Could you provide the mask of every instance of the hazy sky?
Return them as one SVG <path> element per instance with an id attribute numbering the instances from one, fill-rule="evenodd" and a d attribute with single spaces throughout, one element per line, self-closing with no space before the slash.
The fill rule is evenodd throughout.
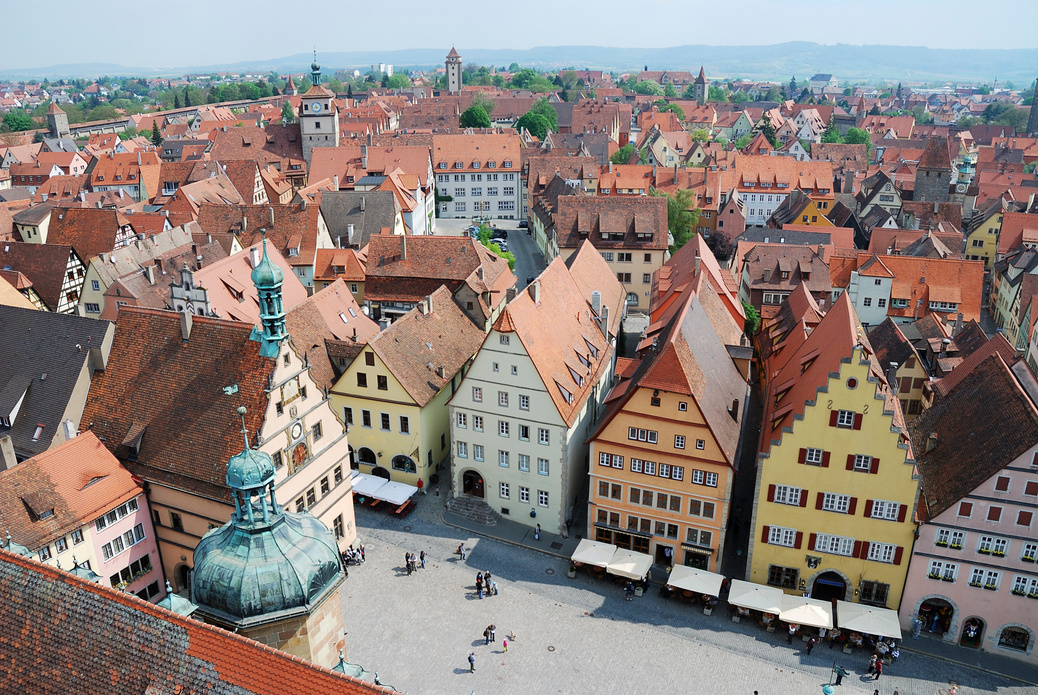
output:
<path id="1" fill-rule="evenodd" d="M 1038 4 L 1035 0 L 872 0 L 858 4 L 843 0 L 738 0 L 729 4 L 696 0 L 525 0 L 518 2 L 396 0 L 391 2 L 258 0 L 244 1 L 181 0 L 155 5 L 95 0 L 51 0 L 46 6 L 47 21 L 33 2 L 9 2 L 2 15 L 7 28 L 0 51 L 0 70 L 74 63 L 115 63 L 128 66 L 175 67 L 270 59 L 310 51 L 315 44 L 319 52 L 419 48 L 494 48 L 526 48 L 557 45 L 591 45 L 615 47 L 661 47 L 694 44 L 721 45 L 772 44 L 798 40 L 825 43 L 908 45 L 938 48 L 1037 48 Z"/>

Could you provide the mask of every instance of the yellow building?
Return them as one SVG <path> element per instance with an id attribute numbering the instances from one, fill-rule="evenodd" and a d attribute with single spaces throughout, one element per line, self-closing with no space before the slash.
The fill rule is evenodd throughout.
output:
<path id="1" fill-rule="evenodd" d="M 890 388 L 847 294 L 842 295 L 824 317 L 805 291 L 797 291 L 784 305 L 781 313 L 758 334 L 766 381 L 765 403 L 747 579 L 825 600 L 855 601 L 895 609 L 899 607 L 916 526 L 914 522 L 918 485 L 911 447 L 898 398 Z"/>
<path id="2" fill-rule="evenodd" d="M 481 345 L 485 335 L 455 302 L 450 292 L 443 286 L 369 342 L 332 387 L 330 398 L 336 412 L 344 421 L 350 434 L 352 461 L 362 472 L 405 483 L 425 486 L 450 454 L 450 426 L 447 402 L 460 384 L 467 366 Z"/>
<path id="3" fill-rule="evenodd" d="M 1000 198 L 990 202 L 986 206 L 979 210 L 969 224 L 966 240 L 964 257 L 968 260 L 983 260 L 985 271 L 990 271 L 997 257 L 998 240 L 1004 213 L 1004 201 Z"/>
<path id="4" fill-rule="evenodd" d="M 588 538 L 653 555 L 656 562 L 667 565 L 680 564 L 717 572 L 724 552 L 724 533 L 726 529 L 747 385 L 711 322 L 716 320 L 735 325 L 703 273 L 687 287 L 662 318 L 640 361 L 619 359 L 616 372 L 621 378 L 607 398 L 607 410 L 591 436 Z"/>

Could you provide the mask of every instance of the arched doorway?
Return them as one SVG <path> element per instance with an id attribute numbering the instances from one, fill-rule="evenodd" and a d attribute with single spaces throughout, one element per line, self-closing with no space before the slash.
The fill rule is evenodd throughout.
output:
<path id="1" fill-rule="evenodd" d="M 348 453 L 350 465 L 351 469 L 355 470 L 359 468 L 359 462 L 357 458 L 357 454 L 353 446 L 349 444 L 348 449 Z"/>
<path id="2" fill-rule="evenodd" d="M 1002 628 L 999 634 L 997 644 L 1000 647 L 1026 653 L 1028 652 L 1032 642 L 1032 634 L 1029 629 L 1020 625 L 1010 625 Z"/>
<path id="3" fill-rule="evenodd" d="M 465 472 L 462 479 L 463 485 L 463 493 L 483 499 L 485 495 L 484 484 L 484 479 L 478 472 L 469 470 Z"/>
<path id="4" fill-rule="evenodd" d="M 813 598 L 825 601 L 839 600 L 843 600 L 846 594 L 846 585 L 845 581 L 841 575 L 835 572 L 827 571 L 816 577 L 813 583 L 810 596 Z"/>
<path id="5" fill-rule="evenodd" d="M 387 480 L 391 480 L 391 476 L 389 471 L 384 468 L 380 467 L 375 467 L 371 472 L 373 476 L 379 477 Z"/>
<path id="6" fill-rule="evenodd" d="M 949 602 L 941 598 L 931 597 L 924 601 L 919 608 L 918 617 L 922 622 L 921 634 L 930 634 L 941 637 L 950 629 L 954 615 L 954 608 Z"/>
<path id="7" fill-rule="evenodd" d="M 414 461 L 411 457 L 401 454 L 393 457 L 392 462 L 392 470 L 413 474 L 416 473 L 416 465 Z"/>
<path id="8" fill-rule="evenodd" d="M 359 458 L 361 464 L 374 466 L 377 461 L 376 453 L 371 449 L 367 447 L 362 447 L 357 451 Z"/>
<path id="9" fill-rule="evenodd" d="M 981 619 L 977 617 L 971 617 L 964 621 L 962 630 L 959 642 L 961 646 L 972 648 L 978 648 L 982 645 L 985 622 Z"/>
<path id="10" fill-rule="evenodd" d="M 179 564 L 175 570 L 175 578 L 178 592 L 187 591 L 190 597 L 190 579 L 191 567 L 186 564 Z"/>

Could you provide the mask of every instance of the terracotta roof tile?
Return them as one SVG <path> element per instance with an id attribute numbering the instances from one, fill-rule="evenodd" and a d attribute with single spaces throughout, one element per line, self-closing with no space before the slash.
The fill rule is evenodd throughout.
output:
<path id="1" fill-rule="evenodd" d="M 963 359 L 947 375 L 933 382 L 933 388 L 938 397 L 946 397 L 987 358 L 993 354 L 999 354 L 1007 365 L 1012 366 L 1017 360 L 1015 350 L 1002 333 L 998 333 L 972 352 L 958 355 Z"/>
<path id="2" fill-rule="evenodd" d="M 612 249 L 665 249 L 668 245 L 667 199 L 662 197 L 618 196 L 560 196 L 554 219 L 559 249 L 576 249 L 586 239 L 597 248 Z"/>
<path id="3" fill-rule="evenodd" d="M 117 237 L 124 231 L 120 228 L 129 223 L 117 210 L 110 208 L 73 208 L 59 208 L 52 214 L 47 240 L 48 244 L 68 245 L 73 247 L 82 259 L 91 259 L 99 254 L 114 250 L 117 245 Z"/>
<path id="4" fill-rule="evenodd" d="M 55 244 L 36 244 L 21 242 L 3 242 L 0 246 L 0 267 L 20 272 L 30 279 L 34 288 L 51 311 L 55 311 L 62 300 L 62 287 L 70 257 L 75 252 L 71 246 Z"/>

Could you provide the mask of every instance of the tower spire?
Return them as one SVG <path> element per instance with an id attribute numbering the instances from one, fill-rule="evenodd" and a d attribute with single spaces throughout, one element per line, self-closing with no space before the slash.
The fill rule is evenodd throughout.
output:
<path id="1" fill-rule="evenodd" d="M 252 271 L 251 278 L 257 290 L 257 297 L 259 302 L 261 326 L 253 329 L 250 339 L 260 341 L 262 345 L 260 352 L 262 356 L 274 358 L 278 355 L 280 342 L 288 337 L 285 321 L 286 314 L 282 301 L 283 270 L 269 259 L 266 243 L 266 230 L 263 230 L 263 253 L 262 258 Z"/>

